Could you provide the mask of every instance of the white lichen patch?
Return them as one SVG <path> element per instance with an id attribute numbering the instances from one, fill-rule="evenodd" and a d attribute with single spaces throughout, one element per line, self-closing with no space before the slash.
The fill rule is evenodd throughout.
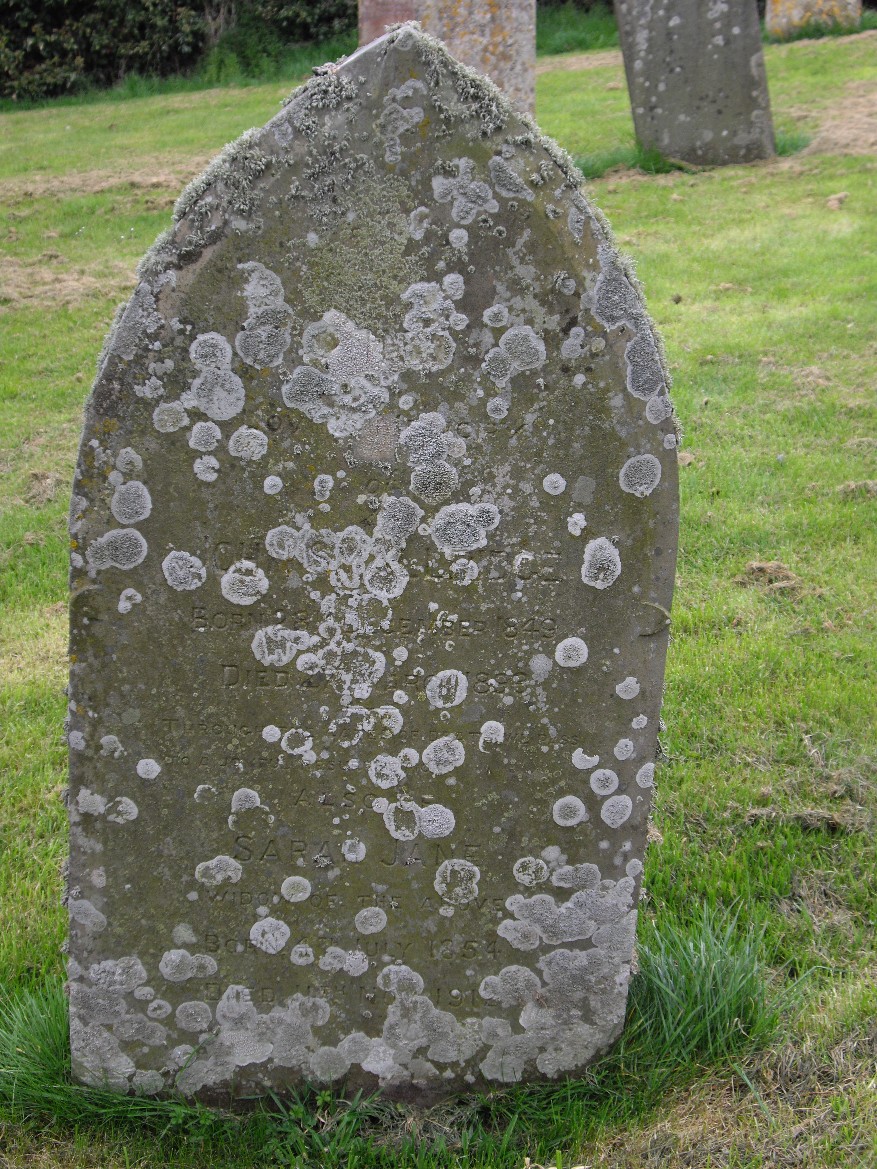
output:
<path id="1" fill-rule="evenodd" d="M 479 868 L 471 862 L 457 858 L 444 861 L 439 865 L 433 884 L 441 898 L 452 905 L 463 905 L 475 899 L 478 894 L 478 882 L 481 876 Z"/>
<path id="2" fill-rule="evenodd" d="M 366 935 L 378 933 L 384 930 L 387 924 L 387 915 L 381 907 L 371 906 L 360 910 L 355 917 L 355 927 L 361 933 Z"/>
<path id="3" fill-rule="evenodd" d="M 292 662 L 299 653 L 309 648 L 315 639 L 305 630 L 290 630 L 280 624 L 259 629 L 254 636 L 251 645 L 254 657 L 263 665 L 281 668 Z"/>
<path id="4" fill-rule="evenodd" d="M 170 587 L 177 591 L 190 591 L 199 588 L 204 584 L 207 574 L 206 568 L 198 557 L 183 551 L 175 551 L 168 554 L 162 562 L 162 570 L 165 578 Z"/>
<path id="5" fill-rule="evenodd" d="M 566 668 L 576 668 L 582 666 L 588 660 L 588 647 L 581 637 L 571 636 L 558 643 L 555 649 L 554 658 L 559 665 Z"/>
<path id="6" fill-rule="evenodd" d="M 640 788 L 647 789 L 653 787 L 654 783 L 655 766 L 654 763 L 649 762 L 640 767 L 636 774 L 635 779 L 637 784 Z"/>
<path id="7" fill-rule="evenodd" d="M 417 821 L 420 834 L 427 839 L 440 839 L 451 835 L 456 825 L 456 820 L 453 811 L 445 806 L 437 803 L 433 803 L 418 809 Z"/>
<path id="8" fill-rule="evenodd" d="M 185 408 L 184 404 L 181 400 L 177 401 L 160 403 L 153 412 L 152 419 L 154 428 L 161 434 L 171 434 L 189 425 L 190 420 Z"/>
<path id="9" fill-rule="evenodd" d="M 262 569 L 250 560 L 241 560 L 234 563 L 222 576 L 220 586 L 223 597 L 233 604 L 244 606 L 252 605 L 268 591 L 269 582 Z"/>
<path id="10" fill-rule="evenodd" d="M 206 455 L 194 460 L 193 469 L 196 478 L 203 482 L 211 483 L 216 481 L 219 475 L 220 467 L 219 461 L 214 457 L 210 455 Z"/>
<path id="11" fill-rule="evenodd" d="M 448 774 L 462 765 L 465 759 L 465 749 L 462 743 L 453 735 L 448 735 L 435 740 L 426 746 L 421 753 L 422 762 L 434 776 L 440 776 Z"/>
<path id="12" fill-rule="evenodd" d="M 552 808 L 552 817 L 555 823 L 562 827 L 573 827 L 590 819 L 587 810 L 583 802 L 577 796 L 567 795 L 557 799 Z"/>
<path id="13" fill-rule="evenodd" d="M 448 559 L 485 547 L 487 543 L 487 534 L 498 526 L 500 519 L 499 511 L 493 504 L 485 503 L 473 505 L 466 503 L 455 503 L 441 508 L 430 525 L 430 535 L 437 548 L 443 552 Z"/>
<path id="14" fill-rule="evenodd" d="M 125 525 L 132 525 L 148 519 L 152 510 L 152 501 L 149 491 L 143 483 L 137 480 L 133 480 L 116 486 L 110 505 L 110 509 L 116 520 Z"/>
<path id="15" fill-rule="evenodd" d="M 284 899 L 292 903 L 301 902 L 306 900 L 311 896 L 312 888 L 310 881 L 299 875 L 293 875 L 286 878 L 281 885 L 281 894 Z"/>
<path id="16" fill-rule="evenodd" d="M 232 857 L 224 854 L 219 855 L 208 861 L 199 863 L 195 869 L 195 878 L 201 883 L 209 887 L 216 887 L 225 883 L 237 884 L 243 875 L 243 869 L 240 863 Z"/>
<path id="17" fill-rule="evenodd" d="M 279 953 L 284 947 L 289 939 L 290 933 L 289 927 L 281 920 L 267 916 L 254 923 L 249 932 L 250 941 L 256 948 L 267 954 L 273 955 Z"/>
<path id="18" fill-rule="evenodd" d="M 505 727 L 503 723 L 495 720 L 489 720 L 481 725 L 479 736 L 479 751 L 486 752 L 491 748 L 502 744 L 505 739 Z"/>
<path id="19" fill-rule="evenodd" d="M 602 819 L 611 828 L 619 827 L 628 820 L 632 811 L 632 802 L 629 796 L 622 794 L 612 796 L 601 806 L 600 813 Z"/>
<path id="20" fill-rule="evenodd" d="M 525 856 L 516 861 L 513 867 L 513 874 L 516 881 L 526 887 L 532 887 L 547 880 L 549 875 L 549 867 L 543 859 L 531 856 Z"/>
<path id="21" fill-rule="evenodd" d="M 636 677 L 629 676 L 615 686 L 615 691 L 617 696 L 622 699 L 628 701 L 634 699 L 639 695 L 641 687 Z"/>
<path id="22" fill-rule="evenodd" d="M 583 583 L 599 590 L 606 589 L 616 581 L 621 573 L 621 559 L 617 549 L 606 537 L 600 537 L 589 542 L 585 548 L 581 573 Z"/>
<path id="23" fill-rule="evenodd" d="M 180 948 L 166 951 L 158 963 L 159 972 L 167 982 L 176 983 L 184 982 L 194 978 L 203 978 L 215 974 L 218 969 L 215 959 L 207 954 L 192 954 L 186 949 Z"/>
<path id="24" fill-rule="evenodd" d="M 468 690 L 468 680 L 464 673 L 455 669 L 447 669 L 440 672 L 428 680 L 426 687 L 426 696 L 431 707 L 441 709 L 451 708 L 459 705 L 465 701 Z"/>
<path id="25" fill-rule="evenodd" d="M 257 370 L 278 366 L 291 342 L 291 329 L 292 309 L 285 302 L 285 294 L 279 277 L 258 261 L 239 264 L 237 268 L 249 274 L 242 294 L 247 302 L 248 314 L 242 329 L 235 338 L 235 348 L 242 359 Z"/>
<path id="26" fill-rule="evenodd" d="M 91 542 L 86 551 L 86 562 L 92 570 L 102 570 L 114 568 L 122 570 L 129 570 L 137 566 L 145 559 L 148 549 L 146 541 L 137 529 L 129 528 L 112 530 Z"/>
<path id="27" fill-rule="evenodd" d="M 232 435 L 229 440 L 228 447 L 229 453 L 234 457 L 246 462 L 258 461 L 266 454 L 268 447 L 268 438 L 263 432 L 255 428 L 244 426 L 240 426 Z"/>
<path id="28" fill-rule="evenodd" d="M 350 863 L 359 863 L 364 860 L 367 854 L 367 847 L 363 841 L 356 837 L 352 837 L 345 840 L 342 844 L 341 848 L 342 854 L 345 860 Z"/>
<path id="29" fill-rule="evenodd" d="M 334 309 L 325 313 L 320 321 L 308 325 L 303 336 L 302 351 L 306 364 L 298 366 L 281 386 L 283 401 L 288 407 L 302 412 L 314 422 L 325 424 L 330 434 L 340 438 L 356 434 L 370 418 L 374 417 L 389 401 L 388 387 L 396 379 L 384 359 L 383 345 L 369 330 L 359 328 L 344 314 Z"/>
<path id="30" fill-rule="evenodd" d="M 582 770 L 589 770 L 597 766 L 600 761 L 600 755 L 590 755 L 581 748 L 577 748 L 572 755 L 572 762 L 577 769 Z"/>
<path id="31" fill-rule="evenodd" d="M 607 796 L 614 792 L 618 787 L 619 782 L 618 775 L 613 770 L 605 768 L 600 768 L 592 772 L 589 781 L 591 789 L 598 796 Z"/>
<path id="32" fill-rule="evenodd" d="M 554 472 L 545 476 L 542 482 L 543 490 L 548 494 L 554 496 L 560 496 L 566 489 L 567 484 L 564 477 L 558 473 Z"/>
<path id="33" fill-rule="evenodd" d="M 117 611 L 123 615 L 131 612 L 134 606 L 142 603 L 142 595 L 135 589 L 129 588 L 122 591 L 120 594 L 117 606 Z"/>
<path id="34" fill-rule="evenodd" d="M 189 436 L 188 445 L 193 449 L 202 453 L 208 453 L 216 449 L 222 438 L 221 429 L 212 421 L 200 421 L 195 423 Z"/>
<path id="35" fill-rule="evenodd" d="M 245 402 L 245 391 L 242 381 L 231 369 L 232 347 L 221 333 L 209 332 L 198 336 L 190 345 L 189 354 L 192 362 L 198 372 L 187 391 L 180 397 L 181 404 L 186 408 L 200 411 L 216 422 L 231 420 L 243 410 Z"/>
<path id="36" fill-rule="evenodd" d="M 661 479 L 662 470 L 660 462 L 656 457 L 650 454 L 643 454 L 632 457 L 624 464 L 619 475 L 619 483 L 623 491 L 641 498 L 648 496 L 658 485 Z"/>

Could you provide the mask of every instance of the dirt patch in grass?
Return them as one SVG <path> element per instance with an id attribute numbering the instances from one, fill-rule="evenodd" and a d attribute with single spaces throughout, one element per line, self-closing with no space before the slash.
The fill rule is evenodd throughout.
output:
<path id="1" fill-rule="evenodd" d="M 623 67 L 622 51 L 615 49 L 594 52 L 548 57 L 537 60 L 536 67 L 536 74 L 540 75 L 551 72 L 582 71 L 612 66 Z"/>
<path id="2" fill-rule="evenodd" d="M 109 169 L 73 172 L 62 175 L 30 175 L 0 182 L 0 201 L 14 203 L 24 199 L 40 198 L 53 196 L 65 198 L 75 196 L 98 194 L 121 187 L 127 187 L 140 191 L 169 191 L 178 193 L 184 185 L 203 171 L 214 156 L 210 154 L 169 160 L 167 155 L 138 160 L 138 167 L 133 170 L 120 166 Z"/>
<path id="3" fill-rule="evenodd" d="M 64 684 L 68 662 L 67 655 L 68 621 L 66 600 L 30 612 L 18 621 L 0 629 L 0 642 L 6 641 L 6 633 L 11 636 L 0 652 L 0 670 L 6 684 L 30 684 L 36 681 L 47 682 L 55 689 Z M 15 641 L 10 640 L 14 631 Z"/>
<path id="4" fill-rule="evenodd" d="M 819 128 L 813 140 L 804 150 L 804 154 L 823 154 L 868 155 L 877 153 L 877 82 L 868 80 L 855 82 L 848 85 L 844 97 L 828 106 L 820 115 Z M 877 36 L 874 32 L 862 35 Z"/>
<path id="5" fill-rule="evenodd" d="M 39 507 L 55 499 L 59 486 L 63 483 L 66 487 L 66 478 L 58 473 L 53 471 L 35 470 L 30 472 L 30 479 L 26 494 L 26 500 L 29 504 Z"/>
<path id="6" fill-rule="evenodd" d="M 831 833 L 851 833 L 863 830 L 867 822 L 862 809 L 852 806 L 832 810 L 818 809 L 787 810 L 774 806 L 749 809 L 745 817 L 745 825 L 750 826 L 764 822 L 782 825 L 795 825 L 807 831 L 825 831 Z"/>
<path id="7" fill-rule="evenodd" d="M 781 562 L 777 560 L 771 561 L 751 561 L 747 563 L 745 573 L 734 578 L 734 583 L 744 586 L 754 586 L 759 587 L 768 592 L 800 591 L 801 585 L 800 578 Z"/>
<path id="8" fill-rule="evenodd" d="M 93 296 L 99 296 L 117 301 L 130 294 L 135 282 L 132 264 L 117 260 L 102 260 L 85 268 L 70 267 L 64 258 L 56 253 L 47 252 L 32 260 L 23 260 L 9 256 L 5 257 L 0 272 L 0 313 L 25 309 L 72 307 Z"/>
<path id="9" fill-rule="evenodd" d="M 877 480 L 863 480 L 861 481 L 852 481 L 839 485 L 836 489 L 837 493 L 843 497 L 849 499 L 858 499 L 873 498 L 877 497 Z"/>
<path id="10" fill-rule="evenodd" d="M 826 1166 L 865 1167 L 873 1150 L 868 1136 L 877 1107 L 873 1086 L 874 1059 L 877 1054 L 877 1023 L 868 1029 L 848 1036 L 826 1051 L 816 1052 L 807 1044 L 791 1042 L 764 1055 L 726 1081 L 710 1080 L 677 1098 L 655 1124 L 621 1131 L 589 1153 L 586 1163 L 596 1169 L 630 1169 L 655 1166 L 664 1169 L 701 1169 L 748 1165 L 772 1166 L 776 1169 L 822 1169 Z"/>

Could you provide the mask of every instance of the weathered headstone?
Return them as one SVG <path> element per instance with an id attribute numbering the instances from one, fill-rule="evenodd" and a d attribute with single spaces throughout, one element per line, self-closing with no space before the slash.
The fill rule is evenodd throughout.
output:
<path id="1" fill-rule="evenodd" d="M 359 0 L 358 9 L 358 33 L 360 46 L 368 45 L 374 40 L 384 35 L 389 26 L 416 19 L 417 13 L 417 0 Z"/>
<path id="2" fill-rule="evenodd" d="M 862 0 L 767 0 L 765 25 L 769 35 L 777 39 L 785 39 L 794 36 L 812 26 L 855 28 L 861 23 L 862 11 Z"/>
<path id="3" fill-rule="evenodd" d="M 700 0 L 617 0 L 615 5 L 637 140 L 647 149 L 654 149 L 668 157 L 699 165 L 721 165 L 743 163 L 773 156 L 774 141 L 756 0 L 737 0 L 733 3 L 704 3 Z"/>
<path id="4" fill-rule="evenodd" d="M 661 360 L 641 296 L 565 155 L 514 114 L 497 89 L 456 63 L 436 42 L 408 26 L 310 80 L 264 129 L 243 135 L 180 198 L 174 225 L 142 263 L 140 284 L 110 333 L 87 411 L 72 500 L 70 992 L 73 1069 L 80 1080 L 151 1093 L 171 1087 L 215 1101 L 305 1081 L 371 1088 L 424 1101 L 461 1089 L 575 1074 L 616 1038 L 624 1018 L 655 756 L 677 531 L 675 427 Z"/>
<path id="5" fill-rule="evenodd" d="M 535 106 L 535 52 L 536 0 L 507 0 L 503 3 L 486 3 L 482 0 L 417 0 L 417 17 L 426 32 L 441 40 L 452 54 L 466 65 L 486 75 L 502 89 L 516 107 L 532 114 Z"/>
<path id="6" fill-rule="evenodd" d="M 535 56 L 536 0 L 509 0 L 502 4 L 485 4 L 483 0 L 391 0 L 361 0 L 359 7 L 359 42 L 364 45 L 383 33 L 387 26 L 395 22 L 416 19 L 427 33 L 442 41 L 448 50 L 460 61 L 488 77 L 499 86 L 519 109 L 532 113 L 535 105 Z"/>

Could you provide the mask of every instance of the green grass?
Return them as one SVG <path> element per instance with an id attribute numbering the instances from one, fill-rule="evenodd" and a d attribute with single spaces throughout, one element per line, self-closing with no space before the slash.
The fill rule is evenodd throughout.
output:
<path id="1" fill-rule="evenodd" d="M 76 1085 L 70 1080 L 66 1000 L 58 980 L 0 1002 L 0 1115 L 20 1125 L 95 1132 L 128 1145 L 147 1141 L 155 1155 L 192 1164 L 270 1165 L 279 1164 L 389 1166 L 408 1164 L 489 1166 L 493 1169 L 519 1164 L 521 1139 L 534 1159 L 574 1158 L 582 1141 L 609 1121 L 629 1121 L 696 1077 L 706 1066 L 742 1059 L 776 1036 L 788 995 L 769 986 L 770 976 L 759 956 L 758 933 L 740 931 L 736 915 L 718 915 L 706 910 L 687 925 L 646 926 L 640 941 L 641 972 L 633 982 L 628 1027 L 613 1053 L 591 1068 L 586 1079 L 564 1085 L 505 1090 L 486 1097 L 455 1100 L 424 1115 L 373 1098 L 346 1102 L 327 1092 L 309 1092 L 288 1103 L 268 1100 L 245 1116 L 216 1112 L 178 1100 L 133 1099 Z"/>
<path id="2" fill-rule="evenodd" d="M 587 12 L 568 1 L 564 3 L 540 6 L 537 11 L 536 47 L 538 55 L 549 55 L 607 49 L 619 46 L 618 33 L 611 5 L 597 4 Z"/>
<path id="3" fill-rule="evenodd" d="M 667 764 L 661 772 L 654 818 L 664 839 L 647 854 L 642 966 L 624 1044 L 588 1078 L 562 1087 L 504 1093 L 421 1121 L 372 1100 L 350 1108 L 311 1096 L 285 1115 L 232 1120 L 178 1106 L 100 1101 L 67 1085 L 63 1050 L 61 862 L 63 858 L 65 511 L 81 411 L 103 335 L 140 255 L 164 226 L 183 178 L 236 134 L 271 117 L 286 87 L 276 83 L 48 107 L 0 115 L 0 768 L 0 987 L 4 987 L 2 1082 L 34 1116 L 29 1126 L 6 1100 L 0 1121 L 0 1164 L 31 1169 L 230 1165 L 330 1163 L 342 1142 L 356 1153 L 349 1164 L 522 1166 L 524 1158 L 617 1165 L 863 1167 L 877 1162 L 877 1104 L 873 1087 L 877 890 L 875 845 L 875 501 L 866 484 L 877 479 L 874 366 L 877 350 L 877 244 L 873 228 L 877 160 L 872 156 L 799 153 L 768 164 L 693 173 L 644 168 L 636 158 L 621 66 L 605 64 L 578 72 L 558 70 L 539 76 L 538 113 L 541 125 L 579 158 L 614 158 L 621 167 L 588 184 L 636 265 L 666 343 L 684 430 L 681 551 L 665 705 Z M 765 50 L 775 119 L 781 140 L 815 139 L 825 118 L 842 116 L 847 93 L 877 91 L 873 41 L 824 38 Z M 774 1032 L 774 990 L 800 983 L 800 1008 Z M 732 945 L 707 948 L 737 911 Z M 771 575 L 746 566 L 776 561 L 786 568 Z M 719 962 L 725 949 L 745 957 L 730 969 Z M 670 1060 L 666 1028 L 676 1024 Z"/>

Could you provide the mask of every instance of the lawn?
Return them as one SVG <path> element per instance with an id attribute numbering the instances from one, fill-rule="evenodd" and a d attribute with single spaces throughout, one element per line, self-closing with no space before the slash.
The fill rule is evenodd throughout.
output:
<path id="1" fill-rule="evenodd" d="M 751 939 L 773 989 L 797 991 L 768 1043 L 683 1059 L 684 1068 L 639 1090 L 634 1055 L 589 1086 L 499 1097 L 420 1124 L 388 1108 L 362 1120 L 389 1141 L 377 1164 L 523 1166 L 525 1157 L 593 1166 L 868 1166 L 877 1162 L 875 776 L 877 499 L 877 33 L 765 48 L 776 125 L 787 143 L 814 145 L 765 165 L 652 175 L 609 165 L 632 157 L 633 133 L 619 58 L 543 62 L 536 109 L 541 126 L 598 174 L 588 187 L 636 264 L 653 315 L 664 334 L 683 431 L 681 548 L 664 710 L 665 748 L 646 869 L 646 937 L 705 927 L 704 908 L 737 914 L 734 937 Z M 288 86 L 272 84 L 54 106 L 0 115 L 0 702 L 0 981 L 7 1013 L 31 991 L 58 1015 L 57 981 L 62 972 L 65 749 L 66 509 L 81 413 L 102 341 L 118 301 L 131 290 L 136 261 L 165 226 L 180 186 L 231 138 L 271 117 Z M 322 1098 L 271 1130 L 242 1133 L 181 1109 L 134 1128 L 68 1110 L 57 1123 L 0 1110 L 0 1165 L 19 1167 L 287 1165 L 306 1163 L 286 1139 L 297 1124 L 325 1143 L 324 1164 L 370 1165 L 365 1145 L 348 1161 L 338 1153 L 359 1119 Z M 21 1035 L 32 1036 L 37 1013 L 23 1016 Z"/>

